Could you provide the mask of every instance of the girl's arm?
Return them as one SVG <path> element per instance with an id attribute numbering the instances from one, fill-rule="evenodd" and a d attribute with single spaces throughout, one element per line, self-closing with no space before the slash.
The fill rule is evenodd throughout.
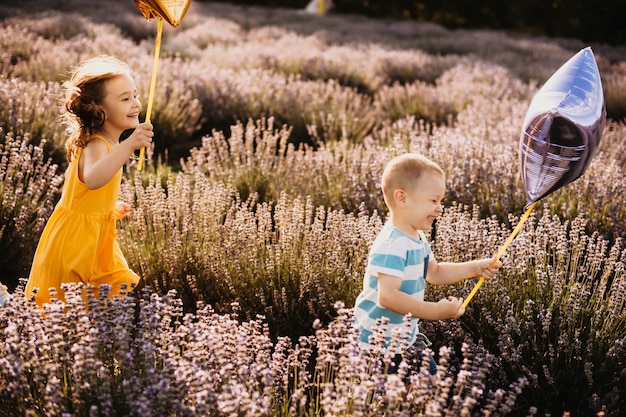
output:
<path id="1" fill-rule="evenodd" d="M 144 123 L 137 126 L 132 134 L 125 140 L 119 144 L 113 147 L 112 151 L 109 153 L 106 145 L 101 140 L 93 140 L 84 148 L 79 166 L 79 177 L 89 189 L 97 189 L 107 184 L 126 162 L 134 151 L 143 147 L 149 146 L 152 141 L 153 131 L 153 125 Z"/>

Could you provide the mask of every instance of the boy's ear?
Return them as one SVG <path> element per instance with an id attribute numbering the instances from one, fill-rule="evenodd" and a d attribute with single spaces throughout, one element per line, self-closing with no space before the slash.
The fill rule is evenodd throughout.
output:
<path id="1" fill-rule="evenodd" d="M 398 206 L 403 206 L 406 202 L 406 194 L 404 190 L 402 189 L 398 189 L 394 190 L 393 195 L 394 203 Z"/>

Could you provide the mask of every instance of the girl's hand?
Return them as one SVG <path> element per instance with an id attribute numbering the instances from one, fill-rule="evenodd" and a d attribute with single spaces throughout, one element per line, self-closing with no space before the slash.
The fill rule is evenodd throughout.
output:
<path id="1" fill-rule="evenodd" d="M 130 211 L 131 210 L 131 206 L 130 205 L 126 203 L 121 201 L 117 201 L 115 205 L 114 212 L 115 218 L 116 220 L 120 220 L 126 217 Z"/>
<path id="2" fill-rule="evenodd" d="M 142 148 L 149 147 L 152 142 L 152 138 L 154 137 L 153 125 L 150 123 L 139 123 L 133 132 L 126 140 L 132 144 L 132 149 L 137 150 Z"/>

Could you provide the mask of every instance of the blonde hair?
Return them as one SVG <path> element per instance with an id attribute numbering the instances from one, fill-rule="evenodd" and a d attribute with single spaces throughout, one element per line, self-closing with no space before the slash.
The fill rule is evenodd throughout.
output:
<path id="1" fill-rule="evenodd" d="M 74 69 L 69 80 L 64 83 L 65 95 L 65 113 L 61 116 L 67 127 L 69 137 L 66 143 L 66 152 L 67 158 L 70 162 L 78 148 L 84 148 L 94 134 L 100 130 L 107 118 L 101 104 L 104 94 L 104 86 L 105 82 L 117 76 L 131 73 L 129 66 L 118 58 L 110 55 L 99 55 L 82 63 Z"/>
<path id="2" fill-rule="evenodd" d="M 412 153 L 408 153 L 394 158 L 388 163 L 383 172 L 382 177 L 382 190 L 385 201 L 388 207 L 391 207 L 394 191 L 398 189 L 409 190 L 413 188 L 424 174 L 429 173 L 438 174 L 445 178 L 445 173 L 439 165 L 420 154 Z"/>

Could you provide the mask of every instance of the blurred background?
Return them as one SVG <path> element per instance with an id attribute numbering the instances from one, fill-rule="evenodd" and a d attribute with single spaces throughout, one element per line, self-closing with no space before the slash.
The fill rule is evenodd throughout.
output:
<path id="1" fill-rule="evenodd" d="M 437 23 L 451 29 L 473 29 L 480 28 L 518 31 L 526 34 L 556 37 L 576 38 L 588 42 L 600 42 L 616 45 L 625 44 L 626 38 L 623 21 L 624 4 L 623 0 L 599 0 L 591 2 L 587 0 L 511 0 L 507 1 L 493 0 L 384 0 L 332 0 L 332 12 L 340 14 L 357 14 L 380 18 L 404 19 Z M 308 0 L 231 0 L 216 2 L 271 7 L 304 8 L 312 1 Z"/>

